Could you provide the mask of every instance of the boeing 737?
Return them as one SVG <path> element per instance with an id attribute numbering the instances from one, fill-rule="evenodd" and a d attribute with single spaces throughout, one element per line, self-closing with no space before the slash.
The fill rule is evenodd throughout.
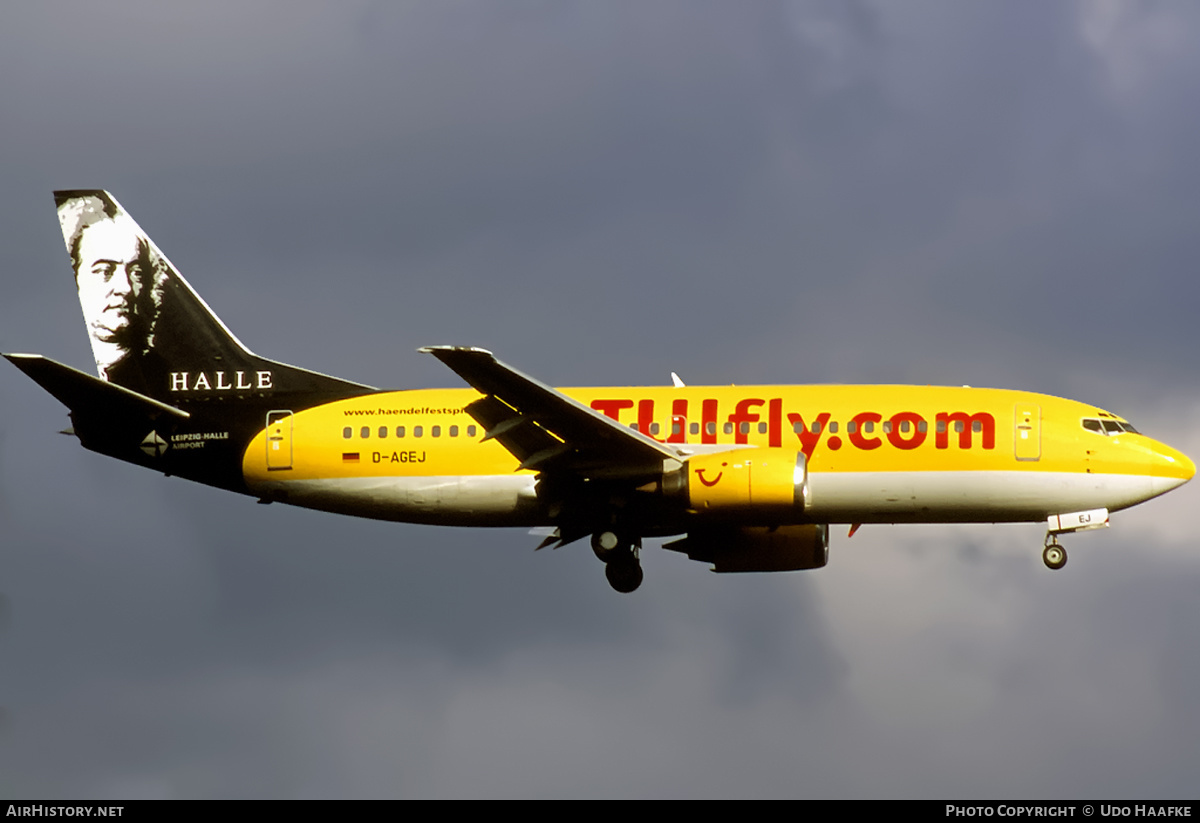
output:
<path id="1" fill-rule="evenodd" d="M 54 193 L 99 376 L 95 377 L 36 354 L 3 355 L 69 409 L 72 432 L 87 449 L 154 470 L 274 502 L 351 515 L 411 523 L 541 529 L 544 548 L 588 538 L 614 590 L 631 593 L 642 583 L 642 539 L 677 537 L 663 546 L 725 572 L 791 571 L 826 566 L 830 524 L 901 523 L 1046 522 L 1043 561 L 1056 570 L 1068 560 L 1058 535 L 1107 526 L 1110 514 L 1170 491 L 1192 478 L 1195 464 L 1180 452 L 1138 432 L 1126 419 L 1088 404 L 1023 391 L 902 385 L 688 386 L 673 375 L 672 386 L 555 389 L 505 364 L 484 349 L 454 346 L 422 348 L 460 376 L 470 388 L 391 391 L 323 375 L 254 355 L 231 333 L 111 195 L 96 189 Z"/>

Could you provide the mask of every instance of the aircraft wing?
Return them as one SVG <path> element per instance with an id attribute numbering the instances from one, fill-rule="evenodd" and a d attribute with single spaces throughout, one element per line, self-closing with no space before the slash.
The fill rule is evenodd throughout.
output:
<path id="1" fill-rule="evenodd" d="M 633 477 L 662 474 L 665 461 L 682 462 L 680 456 L 667 446 L 638 432 L 497 360 L 490 351 L 478 348 L 438 346 L 421 348 L 421 352 L 432 354 L 485 396 L 467 406 L 466 411 L 485 428 L 485 439 L 496 439 L 519 459 L 521 469 L 567 471 L 587 477 Z"/>

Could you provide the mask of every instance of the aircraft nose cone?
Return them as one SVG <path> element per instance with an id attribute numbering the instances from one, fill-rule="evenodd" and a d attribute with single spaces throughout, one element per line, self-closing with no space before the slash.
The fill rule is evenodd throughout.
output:
<path id="1" fill-rule="evenodd" d="M 1192 479 L 1196 473 L 1196 464 L 1191 461 L 1186 455 L 1180 455 L 1184 467 L 1183 482 L 1186 482 Z"/>
<path id="2" fill-rule="evenodd" d="M 1156 493 L 1162 493 L 1178 487 L 1192 479 L 1196 470 L 1195 463 L 1181 452 L 1163 444 L 1157 443 L 1154 451 L 1158 464 L 1156 475 L 1153 482 Z"/>
<path id="3" fill-rule="evenodd" d="M 1187 482 L 1194 477 L 1196 469 L 1195 464 L 1191 459 L 1181 453 L 1176 452 L 1178 462 L 1180 469 L 1180 477 L 1183 482 Z"/>

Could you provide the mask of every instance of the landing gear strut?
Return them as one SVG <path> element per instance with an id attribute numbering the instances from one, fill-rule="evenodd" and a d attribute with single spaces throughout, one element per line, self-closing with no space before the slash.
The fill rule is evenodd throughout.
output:
<path id="1" fill-rule="evenodd" d="M 1067 562 L 1067 552 L 1057 541 L 1057 535 L 1109 527 L 1109 513 L 1107 507 L 1092 510 L 1050 515 L 1047 519 L 1047 532 L 1044 545 L 1043 560 L 1046 566 L 1053 570 L 1061 569 Z"/>
<path id="2" fill-rule="evenodd" d="M 639 561 L 640 540 L 630 540 L 611 530 L 595 532 L 591 540 L 592 548 L 598 559 L 606 564 L 605 572 L 606 578 L 614 590 L 623 593 L 631 593 L 639 587 L 643 580 L 643 572 Z"/>
<path id="3" fill-rule="evenodd" d="M 1067 554 L 1065 550 L 1057 541 L 1053 535 L 1048 535 L 1043 554 L 1043 561 L 1048 568 L 1055 570 L 1060 569 L 1067 564 Z"/>

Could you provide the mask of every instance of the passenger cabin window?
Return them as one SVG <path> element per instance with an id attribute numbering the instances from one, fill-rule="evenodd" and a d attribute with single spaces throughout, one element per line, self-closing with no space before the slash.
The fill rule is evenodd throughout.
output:
<path id="1" fill-rule="evenodd" d="M 695 422 L 689 424 L 689 431 L 691 435 L 698 435 L 700 432 L 700 424 Z"/>
<path id="2" fill-rule="evenodd" d="M 441 434 L 441 427 L 437 425 L 431 427 L 431 437 L 439 437 Z"/>
<path id="3" fill-rule="evenodd" d="M 401 438 L 405 436 L 405 426 L 398 426 L 396 429 L 396 437 Z"/>
<path id="4" fill-rule="evenodd" d="M 658 435 L 660 432 L 660 424 L 656 422 L 652 422 L 649 426 L 649 433 L 652 435 Z"/>
<path id="5" fill-rule="evenodd" d="M 413 427 L 413 437 L 419 438 L 423 436 L 423 427 L 419 425 Z"/>
<path id="6" fill-rule="evenodd" d="M 459 437 L 459 428 L 456 424 L 449 427 L 449 437 Z"/>
<path id="7" fill-rule="evenodd" d="M 351 439 L 353 432 L 352 427 L 346 426 L 343 430 L 343 437 L 346 439 Z"/>
<path id="8" fill-rule="evenodd" d="M 467 427 L 467 436 L 474 438 L 476 435 L 477 430 L 475 425 L 471 425 Z"/>
<path id="9" fill-rule="evenodd" d="M 388 429 L 385 425 L 378 428 L 378 438 L 386 438 L 388 435 Z"/>
<path id="10" fill-rule="evenodd" d="M 365 426 L 360 429 L 360 437 L 364 439 L 369 438 L 370 434 L 370 427 Z"/>

